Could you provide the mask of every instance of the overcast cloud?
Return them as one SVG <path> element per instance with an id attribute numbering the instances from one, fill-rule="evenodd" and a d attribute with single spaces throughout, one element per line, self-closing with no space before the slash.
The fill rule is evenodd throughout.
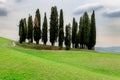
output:
<path id="1" fill-rule="evenodd" d="M 74 14 L 79 15 L 79 14 L 83 14 L 85 11 L 90 12 L 94 11 L 92 10 L 98 11 L 96 10 L 100 10 L 105 7 L 103 6 L 105 5 L 103 5 L 99 3 L 92 3 L 88 4 L 84 4 L 75 9 L 75 10 Z"/>
<path id="2" fill-rule="evenodd" d="M 0 0 L 0 36 L 9 38 L 14 40 L 18 40 L 18 29 L 17 25 L 18 25 L 20 19 L 23 18 L 27 18 L 30 13 L 33 17 L 33 20 L 35 15 L 35 11 L 38 7 L 40 9 L 41 15 L 41 20 L 42 20 L 44 16 L 44 11 L 45 13 L 46 11 L 48 20 L 49 20 L 51 7 L 56 5 L 58 7 L 58 11 L 62 8 L 64 12 L 64 25 L 68 24 L 69 22 L 72 23 L 72 18 L 75 17 L 78 23 L 81 16 L 82 16 L 85 11 L 86 11 L 90 14 L 88 15 L 91 16 L 92 11 L 95 10 L 96 16 L 97 35 L 97 42 L 96 46 L 120 46 L 120 0 Z"/>
<path id="3" fill-rule="evenodd" d="M 2 8 L 0 8 L 0 16 L 7 16 L 8 12 L 6 9 Z"/>
<path id="4" fill-rule="evenodd" d="M 120 18 L 120 9 L 117 9 L 113 10 L 105 10 L 107 11 L 103 13 L 104 16 L 112 18 Z"/>

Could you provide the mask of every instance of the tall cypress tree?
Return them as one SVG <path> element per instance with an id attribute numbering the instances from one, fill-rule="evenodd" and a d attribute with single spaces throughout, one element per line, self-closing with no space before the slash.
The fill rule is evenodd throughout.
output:
<path id="1" fill-rule="evenodd" d="M 26 18 L 23 19 L 24 23 L 24 43 L 27 37 L 27 29 Z"/>
<path id="2" fill-rule="evenodd" d="M 19 23 L 19 41 L 20 43 L 24 42 L 24 20 L 22 18 Z"/>
<path id="3" fill-rule="evenodd" d="M 83 43 L 84 45 L 83 41 L 84 43 L 83 37 L 84 35 L 83 30 L 84 32 L 83 21 L 83 17 L 80 17 L 79 26 L 79 30 L 78 34 L 79 36 L 79 40 L 80 48 L 84 49 L 83 48 Z"/>
<path id="4" fill-rule="evenodd" d="M 76 30 L 75 37 L 75 48 L 78 48 L 78 42 L 79 44 L 78 39 L 79 41 L 78 32 L 78 24 L 79 23 L 75 22 L 75 32 Z"/>
<path id="5" fill-rule="evenodd" d="M 39 26 L 38 28 L 39 24 L 38 26 L 38 21 L 37 17 L 35 17 L 34 22 L 34 39 L 36 42 L 36 44 L 39 44 L 39 38 L 40 40 L 39 35 Z"/>
<path id="6" fill-rule="evenodd" d="M 90 22 L 89 17 L 87 12 L 85 12 L 83 16 L 83 25 L 84 27 L 83 32 L 84 36 L 83 37 L 84 41 L 83 39 L 84 42 L 83 42 L 86 47 L 88 47 L 89 39 L 90 27 Z"/>
<path id="7" fill-rule="evenodd" d="M 66 25 L 66 31 L 65 29 L 66 33 L 65 38 L 65 42 L 66 50 L 69 50 L 71 46 L 71 29 L 70 24 L 68 25 Z"/>
<path id="8" fill-rule="evenodd" d="M 96 43 L 96 24 L 95 17 L 95 13 L 94 10 L 91 16 L 91 24 L 90 28 L 89 41 L 88 49 L 94 49 L 94 47 Z"/>
<path id="9" fill-rule="evenodd" d="M 48 27 L 47 22 L 46 12 L 44 15 L 44 20 L 42 28 L 42 40 L 45 46 L 46 44 L 46 43 L 48 39 L 47 40 L 47 36 L 48 32 L 47 34 Z"/>
<path id="10" fill-rule="evenodd" d="M 75 47 L 75 41 L 77 33 L 77 23 L 75 19 L 76 18 L 73 18 L 72 31 L 72 44 L 74 49 Z"/>
<path id="11" fill-rule="evenodd" d="M 50 41 L 52 45 L 53 46 L 55 45 L 53 44 L 57 41 L 58 33 L 58 16 L 57 7 L 55 6 L 51 8 L 50 22 Z"/>
<path id="12" fill-rule="evenodd" d="M 79 48 L 79 31 L 76 35 L 75 40 L 75 48 Z"/>
<path id="13" fill-rule="evenodd" d="M 38 21 L 38 37 L 39 35 L 38 40 L 41 39 L 41 17 L 39 9 L 37 9 L 36 12 L 35 18 L 36 17 Z"/>
<path id="14" fill-rule="evenodd" d="M 32 16 L 29 15 L 28 22 L 28 27 L 27 36 L 29 43 L 32 43 L 33 41 L 33 25 Z"/>
<path id="15" fill-rule="evenodd" d="M 40 19 L 40 13 L 38 8 L 36 11 L 36 13 L 34 21 L 34 39 L 36 42 L 36 44 L 39 44 L 39 41 L 41 37 L 41 33 L 40 24 L 41 26 Z"/>
<path id="16" fill-rule="evenodd" d="M 61 8 L 60 12 L 59 25 L 59 38 L 58 39 L 59 43 L 59 47 L 63 47 L 64 35 L 64 29 L 63 31 L 64 27 L 63 29 L 64 23 L 63 14 L 63 10 Z"/>

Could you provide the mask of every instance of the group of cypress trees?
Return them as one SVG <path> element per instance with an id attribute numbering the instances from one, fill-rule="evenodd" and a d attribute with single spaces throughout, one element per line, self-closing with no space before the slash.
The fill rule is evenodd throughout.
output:
<path id="1" fill-rule="evenodd" d="M 37 44 L 39 44 L 39 41 L 42 37 L 42 41 L 43 41 L 45 45 L 47 41 L 47 26 L 48 28 L 47 24 L 47 20 L 46 13 L 45 13 L 43 25 L 42 30 L 41 32 L 41 17 L 39 9 L 37 9 L 36 12 L 35 18 L 33 23 L 33 20 L 31 15 L 29 15 L 28 20 L 28 25 L 26 22 L 26 18 L 20 20 L 19 25 L 19 36 L 20 38 L 19 39 L 20 43 L 25 42 L 25 41 L 27 38 L 29 43 L 33 43 L 33 38 L 34 40 L 36 43 Z"/>
<path id="2" fill-rule="evenodd" d="M 82 17 L 80 17 L 80 21 L 78 26 L 78 24 L 75 19 L 76 18 L 73 18 L 72 33 L 72 42 L 73 48 L 81 48 L 81 49 L 85 48 L 90 49 L 94 49 L 94 47 L 96 43 L 96 24 L 95 17 L 95 13 L 94 10 L 91 16 L 91 18 L 90 20 L 88 14 L 86 11 Z"/>
<path id="3" fill-rule="evenodd" d="M 73 48 L 84 48 L 93 49 L 96 43 L 96 27 L 95 18 L 95 14 L 94 10 L 91 16 L 91 20 L 90 20 L 88 15 L 86 11 L 82 17 L 80 17 L 80 21 L 78 25 L 77 20 L 76 22 L 75 18 L 73 18 L 72 29 L 71 28 L 70 24 L 66 25 L 65 29 L 65 33 L 64 30 L 64 20 L 63 11 L 61 8 L 59 16 L 58 15 L 57 7 L 55 6 L 54 5 L 51 9 L 49 31 L 49 39 L 52 46 L 54 46 L 55 42 L 58 42 L 58 46 L 61 48 L 63 47 L 63 43 L 65 44 L 66 48 L 66 49 L 70 49 L 72 43 Z M 34 23 L 31 15 L 29 15 L 28 20 L 26 23 L 26 18 L 20 20 L 19 25 L 19 39 L 20 43 L 25 42 L 27 38 L 29 43 L 33 43 L 33 38 L 36 43 L 36 44 L 40 44 L 39 43 L 40 38 L 44 44 L 45 46 L 48 40 L 48 23 L 46 13 L 44 13 L 44 18 L 42 26 L 42 29 L 41 26 L 41 17 L 39 9 L 37 9 L 36 12 L 34 21 Z"/>

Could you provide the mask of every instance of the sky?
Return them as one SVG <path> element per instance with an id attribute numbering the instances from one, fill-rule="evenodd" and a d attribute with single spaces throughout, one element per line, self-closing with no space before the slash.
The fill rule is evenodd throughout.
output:
<path id="1" fill-rule="evenodd" d="M 78 23 L 80 18 L 84 13 L 86 11 L 87 11 L 89 15 L 89 18 L 91 15 L 93 10 L 95 10 L 96 20 L 97 35 L 96 46 L 99 47 L 105 47 L 116 46 L 120 46 L 120 0 L 0 0 L 0 37 L 5 37 L 14 40 L 19 40 L 18 32 L 18 28 L 19 20 L 22 18 L 28 18 L 28 17 L 30 13 L 33 17 L 34 20 L 34 18 L 36 9 L 40 9 L 41 16 L 41 20 L 43 20 L 45 11 L 47 13 L 47 17 L 48 21 L 49 21 L 51 9 L 52 6 L 57 6 L 58 10 L 59 13 L 61 8 L 62 10 L 63 8 L 64 16 L 64 26 L 67 24 L 72 23 L 73 16 L 74 17 L 75 17 Z"/>

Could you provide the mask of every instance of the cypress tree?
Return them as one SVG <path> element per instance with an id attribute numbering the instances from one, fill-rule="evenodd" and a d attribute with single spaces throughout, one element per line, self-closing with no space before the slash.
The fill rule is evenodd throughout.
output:
<path id="1" fill-rule="evenodd" d="M 77 32 L 77 23 L 75 19 L 76 18 L 73 18 L 72 31 L 72 44 L 74 49 L 75 47 L 75 40 Z"/>
<path id="2" fill-rule="evenodd" d="M 36 13 L 34 21 L 34 39 L 36 42 L 36 44 L 39 44 L 39 41 L 41 37 L 41 32 L 40 25 L 41 25 L 40 21 L 41 23 L 40 18 L 40 13 L 38 8 L 36 11 Z"/>
<path id="3" fill-rule="evenodd" d="M 68 25 L 66 25 L 66 29 L 65 42 L 66 50 L 69 50 L 71 46 L 71 29 L 70 24 Z"/>
<path id="4" fill-rule="evenodd" d="M 79 33 L 78 31 L 79 40 L 80 48 L 84 49 L 83 48 L 83 43 L 84 45 L 83 41 L 84 42 L 83 38 L 84 34 L 83 32 L 84 30 L 83 23 L 83 19 L 84 18 L 80 17 L 79 26 Z"/>
<path id="5" fill-rule="evenodd" d="M 50 22 L 50 41 L 52 45 L 53 46 L 55 45 L 53 44 L 57 41 L 58 33 L 58 16 L 57 7 L 55 6 L 51 8 Z"/>
<path id="6" fill-rule="evenodd" d="M 44 15 L 44 20 L 42 28 L 42 40 L 44 44 L 45 46 L 47 41 L 48 40 L 47 37 L 47 32 L 48 28 L 47 21 L 46 12 Z"/>
<path id="7" fill-rule="evenodd" d="M 96 43 L 96 24 L 95 17 L 95 13 L 94 10 L 91 16 L 91 24 L 90 29 L 89 40 L 89 44 L 88 49 L 94 49 L 94 47 Z"/>
<path id="8" fill-rule="evenodd" d="M 22 18 L 19 23 L 19 41 L 21 44 L 24 40 L 24 20 Z"/>
<path id="9" fill-rule="evenodd" d="M 59 25 L 59 39 L 58 37 L 59 43 L 59 47 L 63 47 L 64 36 L 64 32 L 63 28 L 64 24 L 63 14 L 63 10 L 61 8 L 60 12 Z"/>
<path id="10" fill-rule="evenodd" d="M 85 46 L 83 47 L 88 47 L 89 39 L 90 27 L 90 22 L 89 17 L 87 12 L 85 12 L 83 16 L 83 29 L 84 27 L 83 32 L 84 36 L 83 37 L 83 41 L 85 42 L 83 42 Z"/>
<path id="11" fill-rule="evenodd" d="M 35 18 L 36 17 L 38 21 L 38 34 L 37 37 L 38 35 L 38 40 L 41 39 L 41 17 L 39 9 L 37 9 L 36 12 Z"/>
<path id="12" fill-rule="evenodd" d="M 74 49 L 75 45 L 74 47 L 75 41 L 75 34 L 76 32 L 74 30 L 75 26 L 74 28 L 75 24 L 75 18 L 73 18 L 72 27 L 72 45 Z"/>
<path id="13" fill-rule="evenodd" d="M 32 16 L 29 15 L 28 22 L 28 29 L 27 33 L 28 31 L 27 36 L 29 43 L 32 43 L 33 41 L 33 25 Z"/>
<path id="14" fill-rule="evenodd" d="M 79 48 L 79 31 L 76 35 L 75 42 L 75 48 Z"/>
<path id="15" fill-rule="evenodd" d="M 78 24 L 79 23 L 75 22 L 75 32 L 76 30 L 75 37 L 75 48 L 78 48 L 79 41 L 79 37 L 78 34 L 79 36 L 78 31 Z"/>
<path id="16" fill-rule="evenodd" d="M 39 26 L 38 28 L 39 24 L 38 26 L 38 21 L 37 17 L 35 17 L 34 22 L 34 39 L 36 42 L 36 44 L 39 44 L 39 38 L 40 40 L 39 36 L 40 32 L 39 34 Z"/>
<path id="17" fill-rule="evenodd" d="M 27 37 L 27 29 L 26 18 L 23 19 L 24 23 L 24 43 Z"/>

